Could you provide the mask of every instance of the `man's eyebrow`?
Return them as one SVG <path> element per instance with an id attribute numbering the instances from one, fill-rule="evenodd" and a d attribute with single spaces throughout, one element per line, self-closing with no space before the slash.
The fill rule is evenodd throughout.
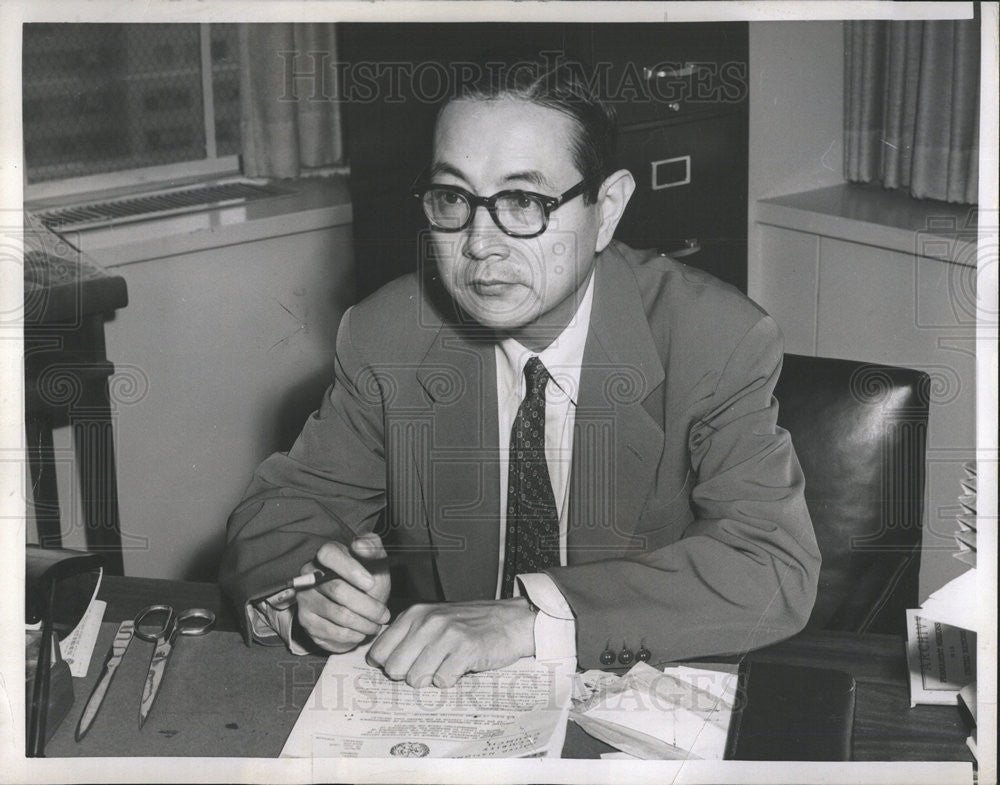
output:
<path id="1" fill-rule="evenodd" d="M 428 172 L 430 178 L 443 174 L 455 177 L 468 183 L 468 181 L 463 172 L 456 167 L 446 162 L 434 162 Z"/>
<path id="2" fill-rule="evenodd" d="M 537 187 L 545 189 L 554 189 L 553 185 L 543 173 L 537 170 L 527 170 L 516 172 L 509 174 L 504 178 L 504 182 L 525 181 Z"/>
<path id="3" fill-rule="evenodd" d="M 503 178 L 503 183 L 519 182 L 526 182 L 538 188 L 552 190 L 556 188 L 540 170 L 525 170 L 510 173 Z M 427 172 L 431 179 L 439 175 L 449 175 L 468 183 L 466 175 L 458 168 L 446 162 L 439 161 L 433 163 Z"/>

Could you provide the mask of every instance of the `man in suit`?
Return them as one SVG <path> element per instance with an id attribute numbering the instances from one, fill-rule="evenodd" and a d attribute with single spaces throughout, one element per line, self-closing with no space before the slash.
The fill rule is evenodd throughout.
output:
<path id="1" fill-rule="evenodd" d="M 803 494 L 803 478 L 788 435 L 776 426 L 777 405 L 772 396 L 783 356 L 779 331 L 772 319 L 732 287 L 656 253 L 635 251 L 611 239 L 636 184 L 628 170 L 614 170 L 614 115 L 590 95 L 573 69 L 561 66 L 545 73 L 524 69 L 470 86 L 441 109 L 435 131 L 433 160 L 417 189 L 430 225 L 429 269 L 393 282 L 345 314 L 338 333 L 334 383 L 290 452 L 266 459 L 230 520 L 220 582 L 243 613 L 247 638 L 346 652 L 374 635 L 368 660 L 412 684 L 451 685 L 465 672 L 502 666 L 522 656 L 575 656 L 583 669 L 745 651 L 791 635 L 805 625 L 814 601 L 820 560 Z M 290 577 L 320 569 L 333 579 L 296 594 L 286 588 Z M 410 606 L 392 619 L 389 605 Z"/>

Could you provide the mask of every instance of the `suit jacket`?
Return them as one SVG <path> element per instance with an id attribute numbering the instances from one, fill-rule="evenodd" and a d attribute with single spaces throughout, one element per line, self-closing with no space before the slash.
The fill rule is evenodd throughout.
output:
<path id="1" fill-rule="evenodd" d="M 788 434 L 776 426 L 777 404 L 772 396 L 784 352 L 776 323 L 745 296 L 712 277 L 652 252 L 639 252 L 615 242 L 597 259 L 595 296 L 582 368 L 575 424 L 568 519 L 567 566 L 548 571 L 575 613 L 579 666 L 599 668 L 602 651 L 646 646 L 655 661 L 746 651 L 791 635 L 804 626 L 814 603 L 820 558 L 803 495 L 803 477 Z M 310 560 L 325 539 L 348 541 L 362 531 L 379 530 L 390 554 L 394 596 L 404 602 L 492 599 L 497 584 L 499 491 L 496 377 L 493 336 L 455 312 L 430 275 L 399 278 L 345 314 L 338 332 L 334 382 L 290 451 L 265 459 L 229 522 L 220 582 L 238 607 L 273 592 Z"/>

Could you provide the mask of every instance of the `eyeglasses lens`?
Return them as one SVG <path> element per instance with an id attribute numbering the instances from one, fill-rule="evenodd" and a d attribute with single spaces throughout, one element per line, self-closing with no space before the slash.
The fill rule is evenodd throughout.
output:
<path id="1" fill-rule="evenodd" d="M 455 192 L 441 189 L 430 189 L 424 194 L 423 203 L 425 213 L 430 221 L 436 226 L 443 229 L 457 229 L 464 225 L 470 215 L 470 205 L 464 196 Z"/>
<path id="2" fill-rule="evenodd" d="M 542 205 L 537 199 L 524 195 L 514 195 L 501 198 L 496 203 L 496 212 L 498 220 L 505 229 L 518 234 L 527 234 L 537 232 L 542 228 L 544 221 L 544 211 Z"/>
<path id="3" fill-rule="evenodd" d="M 514 236 L 537 234 L 545 225 L 545 214 L 543 205 L 538 199 L 524 194 L 511 194 L 497 199 L 495 203 L 495 217 L 501 228 Z M 445 230 L 457 230 L 465 226 L 470 217 L 471 206 L 466 197 L 459 193 L 445 189 L 431 188 L 425 192 L 422 201 L 425 213 L 434 227 Z"/>

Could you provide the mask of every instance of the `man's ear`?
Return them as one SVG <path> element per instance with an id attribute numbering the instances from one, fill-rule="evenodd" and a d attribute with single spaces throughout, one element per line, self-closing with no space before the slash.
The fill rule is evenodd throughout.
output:
<path id="1" fill-rule="evenodd" d="M 635 190 L 636 184 L 632 175 L 627 169 L 621 169 L 608 176 L 604 181 L 599 189 L 597 202 L 600 210 L 600 225 L 595 248 L 595 252 L 600 253 L 610 242 L 632 194 Z"/>

